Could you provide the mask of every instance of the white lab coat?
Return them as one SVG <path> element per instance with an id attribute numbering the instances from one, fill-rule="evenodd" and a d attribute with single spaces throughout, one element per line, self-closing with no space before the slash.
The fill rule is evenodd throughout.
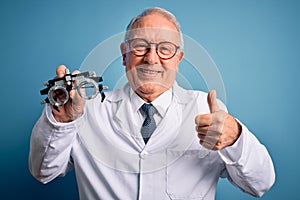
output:
<path id="1" fill-rule="evenodd" d="M 29 160 L 30 170 L 33 176 L 43 183 L 47 183 L 57 177 L 63 175 L 74 166 L 81 199 L 102 199 L 106 200 L 113 199 L 131 200 L 138 199 L 144 200 L 191 199 L 201 199 L 210 200 L 214 199 L 217 182 L 220 177 L 229 179 L 232 183 L 251 195 L 261 196 L 271 187 L 275 179 L 275 175 L 272 161 L 266 149 L 244 125 L 242 125 L 242 133 L 239 139 L 231 146 L 218 151 L 208 150 L 201 146 L 197 137 L 194 120 L 196 115 L 209 112 L 206 93 L 198 91 L 190 91 L 182 89 L 175 83 L 173 89 L 172 101 L 164 117 L 146 145 L 144 143 L 140 133 L 140 127 L 137 126 L 135 113 L 131 110 L 129 93 L 130 89 L 129 83 L 123 89 L 106 93 L 105 101 L 101 103 L 100 95 L 94 99 L 87 101 L 83 115 L 75 121 L 68 123 L 59 123 L 54 120 L 49 105 L 45 108 L 42 115 L 36 124 L 32 132 Z"/>

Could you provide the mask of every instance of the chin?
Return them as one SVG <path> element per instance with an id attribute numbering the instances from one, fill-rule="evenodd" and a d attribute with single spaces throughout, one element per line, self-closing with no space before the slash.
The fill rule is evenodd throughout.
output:
<path id="1" fill-rule="evenodd" d="M 139 86 L 139 87 L 136 88 L 136 92 L 137 91 L 142 94 L 149 95 L 153 94 L 154 95 L 158 96 L 169 89 L 169 88 L 171 88 L 166 85 L 155 83 L 144 83 L 144 84 Z"/>
<path id="2" fill-rule="evenodd" d="M 145 94 L 157 93 L 157 92 L 161 91 L 162 87 L 161 85 L 149 83 L 147 83 L 142 85 L 138 87 L 137 86 L 137 90 L 138 90 Z"/>

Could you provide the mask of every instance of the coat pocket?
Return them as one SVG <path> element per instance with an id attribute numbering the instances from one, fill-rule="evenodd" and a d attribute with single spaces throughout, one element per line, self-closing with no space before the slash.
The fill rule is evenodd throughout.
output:
<path id="1" fill-rule="evenodd" d="M 192 150 L 178 151 L 171 150 L 167 151 L 167 159 L 171 162 L 166 168 L 166 189 L 168 196 L 172 199 L 184 199 L 199 200 L 204 199 L 208 192 L 211 192 L 212 186 L 215 188 L 217 182 L 218 176 L 212 177 L 212 164 L 209 153 L 205 150 L 201 149 Z"/>

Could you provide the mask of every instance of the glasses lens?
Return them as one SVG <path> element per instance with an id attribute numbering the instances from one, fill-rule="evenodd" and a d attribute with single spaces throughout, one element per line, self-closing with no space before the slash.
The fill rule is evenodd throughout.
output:
<path id="1" fill-rule="evenodd" d="M 145 40 L 141 39 L 135 39 L 130 42 L 130 50 L 136 55 L 140 56 L 145 55 L 148 49 L 149 45 Z"/>
<path id="2" fill-rule="evenodd" d="M 146 40 L 137 38 L 139 39 L 134 39 L 130 41 L 129 42 L 130 50 L 134 55 L 139 56 L 143 56 L 149 51 L 150 45 Z M 165 59 L 169 59 L 175 55 L 178 47 L 174 44 L 170 42 L 162 42 L 157 44 L 157 53 L 160 58 Z M 152 43 L 150 44 L 154 44 L 156 43 Z"/>
<path id="3" fill-rule="evenodd" d="M 48 94 L 48 98 L 51 104 L 57 106 L 61 106 L 65 104 L 69 99 L 69 96 L 68 91 L 64 88 L 66 87 L 58 86 L 54 86 L 49 90 Z"/>
<path id="4" fill-rule="evenodd" d="M 97 94 L 98 90 L 98 85 L 95 83 L 96 82 L 90 79 L 86 79 L 85 81 L 81 82 L 78 88 L 78 91 L 81 97 L 83 97 L 85 99 L 90 99 L 94 98 Z"/>
<path id="5" fill-rule="evenodd" d="M 168 58 L 173 57 L 176 52 L 177 48 L 175 44 L 168 42 L 161 42 L 163 43 L 159 43 L 157 49 L 158 54 L 160 57 L 165 59 Z"/>

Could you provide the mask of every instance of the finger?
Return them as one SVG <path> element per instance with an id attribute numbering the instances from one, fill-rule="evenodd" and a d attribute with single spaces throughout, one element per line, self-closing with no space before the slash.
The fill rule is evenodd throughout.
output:
<path id="1" fill-rule="evenodd" d="M 207 132 L 209 128 L 209 126 L 197 126 L 197 124 L 195 128 L 197 133 L 200 134 L 206 135 Z"/>
<path id="2" fill-rule="evenodd" d="M 216 91 L 214 90 L 212 90 L 208 93 L 207 100 L 211 114 L 212 113 L 219 111 L 220 109 L 217 103 L 216 95 Z"/>
<path id="3" fill-rule="evenodd" d="M 78 70 L 76 70 L 72 72 L 72 75 L 79 74 L 81 72 Z"/>
<path id="4" fill-rule="evenodd" d="M 210 136 L 199 134 L 198 133 L 198 138 L 203 141 L 208 143 L 213 144 L 215 145 L 218 141 L 218 136 Z"/>
<path id="5" fill-rule="evenodd" d="M 72 75 L 76 75 L 80 73 L 80 71 L 78 70 L 76 70 L 72 72 Z M 76 81 L 74 79 L 73 84 L 77 85 L 76 84 Z"/>
<path id="6" fill-rule="evenodd" d="M 55 78 L 62 78 L 66 73 L 66 69 L 67 69 L 65 65 L 61 65 L 56 68 L 56 73 L 57 77 Z"/>
<path id="7" fill-rule="evenodd" d="M 77 90 L 75 89 L 76 90 L 72 90 L 68 93 L 70 94 L 70 98 L 72 99 L 74 103 L 79 101 L 81 98 Z M 72 72 L 72 75 L 75 75 L 80 73 L 80 71 L 78 70 L 76 70 Z M 73 81 L 74 86 L 77 86 L 76 81 Z"/>
<path id="8" fill-rule="evenodd" d="M 221 134 L 214 128 L 214 130 L 210 130 L 213 128 L 209 127 L 196 127 L 196 131 L 198 136 L 201 135 L 205 136 L 209 136 L 219 138 Z"/>
<path id="9" fill-rule="evenodd" d="M 211 150 L 215 150 L 215 144 L 216 146 L 215 142 L 211 142 L 204 140 L 200 140 L 199 143 L 204 147 L 207 149 Z"/>
<path id="10" fill-rule="evenodd" d="M 78 90 L 71 90 L 70 93 L 71 98 L 79 98 L 80 97 L 77 91 Z M 80 73 L 80 71 L 78 70 L 76 70 L 72 72 L 72 75 L 75 75 Z M 77 85 L 76 81 L 73 81 L 73 85 L 76 86 L 77 86 Z"/>
<path id="11" fill-rule="evenodd" d="M 212 115 L 210 114 L 200 114 L 202 115 L 197 115 L 195 118 L 195 124 L 199 126 L 206 126 L 210 125 L 212 119 Z"/>

